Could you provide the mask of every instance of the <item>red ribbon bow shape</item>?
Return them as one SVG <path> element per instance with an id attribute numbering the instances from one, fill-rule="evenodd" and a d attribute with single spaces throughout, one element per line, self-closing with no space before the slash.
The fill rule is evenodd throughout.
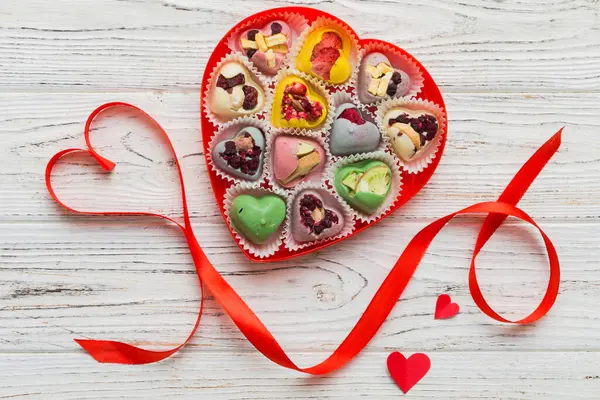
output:
<path id="1" fill-rule="evenodd" d="M 469 288 L 475 304 L 487 315 L 497 321 L 506 323 L 527 324 L 536 321 L 545 315 L 552 307 L 558 294 L 560 279 L 560 270 L 558 256 L 550 239 L 527 213 L 515 206 L 560 146 L 562 129 L 537 150 L 516 174 L 497 201 L 478 203 L 447 215 L 431 223 L 421 230 L 409 243 L 382 284 L 359 320 L 344 340 L 327 359 L 312 367 L 300 368 L 291 360 L 271 333 L 251 309 L 219 273 L 204 253 L 193 232 L 190 221 L 182 173 L 174 148 L 166 132 L 155 119 L 136 106 L 120 102 L 113 102 L 102 105 L 92 112 L 86 123 L 84 134 L 88 149 L 71 148 L 61 151 L 51 158 L 46 169 L 45 178 L 48 192 L 60 205 L 72 212 L 89 215 L 122 216 L 153 216 L 167 220 L 175 224 L 186 238 L 199 279 L 200 286 L 205 285 L 228 315 L 254 347 L 270 360 L 283 367 L 314 375 L 326 374 L 343 366 L 355 357 L 370 341 L 382 325 L 406 287 L 432 241 L 450 220 L 457 216 L 467 214 L 488 214 L 481 227 L 472 256 L 469 274 Z M 93 157 L 104 170 L 111 171 L 116 164 L 96 153 L 90 141 L 90 126 L 98 114 L 105 110 L 114 107 L 132 108 L 150 120 L 165 137 L 175 160 L 179 178 L 183 209 L 183 224 L 165 215 L 146 212 L 92 212 L 73 209 L 60 200 L 52 187 L 51 178 L 53 167 L 63 156 L 75 152 L 83 152 Z M 520 219 L 535 227 L 543 238 L 548 255 L 550 275 L 546 292 L 540 304 L 531 314 L 519 320 L 511 321 L 496 313 L 485 300 L 477 280 L 475 259 L 482 248 L 508 216 Z M 203 300 L 201 299 L 200 308 L 194 328 L 184 343 L 168 351 L 152 351 L 115 341 L 74 339 L 77 343 L 99 362 L 125 364 L 142 364 L 160 361 L 174 354 L 188 342 L 197 330 L 201 319 Z"/>

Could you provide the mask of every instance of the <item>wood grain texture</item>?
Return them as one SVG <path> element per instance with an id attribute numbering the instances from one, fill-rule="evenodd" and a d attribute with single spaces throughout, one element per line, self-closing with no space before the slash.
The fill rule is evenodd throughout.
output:
<path id="1" fill-rule="evenodd" d="M 82 400 L 171 398 L 180 399 L 274 399 L 279 400 L 304 399 L 343 400 L 357 398 L 396 400 L 402 396 L 388 375 L 385 366 L 386 353 L 370 351 L 360 356 L 356 362 L 335 374 L 322 377 L 308 378 L 268 364 L 251 362 L 244 353 L 232 352 L 205 352 L 200 362 L 198 354 L 183 353 L 159 364 L 148 366 L 108 366 L 88 362 L 79 354 L 5 354 L 0 356 L 0 391 L 9 399 L 46 399 Z M 510 352 L 500 353 L 478 352 L 478 362 L 474 362 L 472 352 L 445 352 L 435 351 L 429 353 L 432 363 L 430 373 L 405 396 L 415 399 L 447 399 L 532 400 L 561 398 L 576 399 L 597 399 L 599 365 L 597 353 L 581 352 L 576 359 L 571 352 Z M 290 354 L 305 364 L 307 359 L 300 354 Z M 60 384 L 64 379 L 69 379 L 69 385 Z"/>
<path id="2" fill-rule="evenodd" d="M 297 0 L 343 17 L 362 35 L 396 42 L 419 58 L 442 87 L 450 118 L 449 140 L 441 164 L 423 192 L 385 221 L 352 239 L 309 256 L 282 263 L 261 265 L 249 263 L 235 246 L 215 206 L 207 178 L 199 131 L 199 84 L 210 50 L 231 25 L 251 12 L 292 3 L 254 0 L 102 0 L 0 1 L 0 371 L 0 399 L 151 399 L 397 399 L 401 394 L 386 374 L 385 359 L 390 351 L 425 352 L 432 358 L 432 370 L 408 395 L 416 399 L 597 399 L 600 388 L 600 320 L 597 308 L 600 286 L 598 251 L 600 247 L 600 144 L 595 138 L 600 127 L 600 3 L 596 0 L 467 0 L 461 1 Z M 468 263 L 481 218 L 470 217 L 451 223 L 434 242 L 417 273 L 381 331 L 357 360 L 341 371 L 322 378 L 307 378 L 272 365 L 252 348 L 208 294 L 202 328 L 184 352 L 160 364 L 138 367 L 98 365 L 74 345 L 73 337 L 125 340 L 148 348 L 163 349 L 180 344 L 193 324 L 201 293 L 184 240 L 164 222 L 146 218 L 117 219 L 73 216 L 50 202 L 42 180 L 46 162 L 58 149 L 83 146 L 82 128 L 87 115 L 101 103 L 115 100 L 131 101 L 156 117 L 169 133 L 182 160 L 195 231 L 212 262 L 257 313 L 300 366 L 323 361 L 351 329 L 410 238 L 429 221 L 475 202 L 494 199 L 533 151 L 561 126 L 566 126 L 562 148 L 519 205 L 540 223 L 555 243 L 562 261 L 561 297 L 549 315 L 534 326 L 512 327 L 493 323 L 474 306 L 467 288 Z M 110 112 L 98 120 L 92 139 L 101 152 L 119 163 L 113 174 L 102 173 L 86 157 L 74 156 L 56 168 L 55 183 L 69 203 L 87 209 L 152 210 L 178 217 L 180 205 L 172 159 L 148 126 L 131 113 Z M 512 318 L 526 314 L 540 301 L 548 275 L 541 241 L 531 229 L 509 220 L 479 256 L 479 276 L 491 305 Z M 453 320 L 433 321 L 435 298 L 444 291 L 461 305 L 461 313 Z"/>
<path id="3" fill-rule="evenodd" d="M 404 213 L 397 213 L 392 218 L 431 219 L 472 203 L 491 199 L 498 195 L 525 160 L 548 138 L 562 126 L 567 127 L 560 152 L 520 205 L 538 219 L 570 220 L 595 219 L 600 215 L 600 183 L 597 178 L 600 144 L 594 140 L 581 145 L 581 137 L 594 137 L 599 127 L 600 95 L 550 94 L 449 94 L 445 97 L 451 122 L 448 145 L 441 164 L 426 190 L 411 202 Z M 113 92 L 100 94 L 77 94 L 77 104 L 73 104 L 73 95 L 61 93 L 26 94 L 0 93 L 0 116 L 5 168 L 0 172 L 8 193 L 0 199 L 2 213 L 16 219 L 23 217 L 54 220 L 58 209 L 47 198 L 40 171 L 57 149 L 81 146 L 83 125 L 88 114 L 103 101 L 122 100 L 137 104 L 156 117 L 168 131 L 183 162 L 193 216 L 207 223 L 221 224 L 221 218 L 213 205 L 212 194 L 206 191 L 208 183 L 199 132 L 199 99 L 196 93 L 141 94 Z M 72 162 L 89 168 L 73 170 L 59 165 L 56 171 L 57 185 L 66 196 L 77 193 L 78 204 L 103 209 L 136 209 L 142 206 L 176 215 L 180 212 L 179 193 L 175 182 L 176 174 L 156 134 L 129 112 L 121 116 L 114 112 L 99 119 L 92 140 L 103 153 L 120 164 L 109 177 L 87 159 L 76 157 Z M 98 195 L 109 190 L 115 194 L 99 200 Z M 566 184 L 574 190 L 561 190 Z M 32 188 L 38 195 L 31 196 Z M 60 185 L 68 180 L 70 185 Z"/>
<path id="4" fill-rule="evenodd" d="M 155 225 L 119 226 L 86 222 L 68 228 L 52 223 L 30 235 L 29 246 L 19 238 L 1 238 L 13 251 L 3 259 L 2 318 L 0 351 L 74 351 L 72 337 L 100 338 L 128 340 L 154 348 L 172 346 L 184 339 L 194 321 L 200 294 L 185 244 L 169 230 Z M 413 350 L 504 350 L 513 349 L 600 350 L 600 319 L 595 311 L 600 281 L 594 261 L 585 257 L 600 245 L 595 231 L 578 226 L 545 224 L 548 234 L 556 239 L 563 264 L 563 283 L 560 300 L 549 316 L 533 327 L 511 328 L 493 323 L 475 307 L 469 295 L 466 282 L 469 252 L 477 224 L 472 222 L 453 225 L 435 242 L 403 297 L 370 348 L 381 350 L 398 346 Z M 343 245 L 300 260 L 266 265 L 252 265 L 234 250 L 226 233 L 212 227 L 211 234 L 198 230 L 209 256 L 226 278 L 253 308 L 288 350 L 331 353 L 352 328 L 408 239 L 420 228 L 421 224 L 405 223 L 378 227 Z M 541 248 L 521 243 L 531 237 L 521 227 L 511 226 L 497 237 L 480 259 L 480 274 L 488 299 L 502 312 L 512 316 L 523 315 L 540 300 L 547 276 Z M 207 349 L 251 348 L 210 296 L 202 327 L 190 346 L 202 353 Z M 448 292 L 463 307 L 460 316 L 451 321 L 434 321 L 432 316 L 437 294 Z M 392 235 L 400 237 L 397 244 L 378 247 L 377 257 L 363 251 L 374 239 Z M 563 245 L 563 236 L 594 236 L 580 243 L 577 253 Z M 13 223 L 12 230 L 26 232 L 26 226 Z M 54 231 L 57 238 L 49 239 Z"/>
<path id="5" fill-rule="evenodd" d="M 173 0 L 165 1 L 143 0 L 65 0 L 48 2 L 44 0 L 4 0 L 0 6 L 0 46 L 3 56 L 0 60 L 0 86 L 13 90 L 44 90 L 50 88 L 65 90 L 141 89 L 197 91 L 205 64 L 215 44 L 237 21 L 250 14 L 268 8 L 286 6 L 291 2 L 268 0 Z M 445 91 L 511 91 L 550 92 L 557 90 L 580 92 L 594 92 L 600 89 L 600 4 L 595 0 L 533 0 L 529 1 L 461 0 L 392 1 L 386 0 L 297 0 L 290 3 L 309 5 L 342 17 L 363 37 L 375 37 L 394 42 L 415 55 L 421 60 Z"/>

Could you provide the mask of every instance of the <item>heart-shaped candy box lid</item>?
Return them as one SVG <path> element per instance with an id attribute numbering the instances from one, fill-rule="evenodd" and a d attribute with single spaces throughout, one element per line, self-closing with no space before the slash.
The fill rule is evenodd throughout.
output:
<path id="1" fill-rule="evenodd" d="M 304 17 L 309 25 L 319 19 L 325 18 L 338 24 L 354 35 L 358 36 L 344 21 L 330 14 L 314 9 L 303 7 L 286 7 L 266 10 L 250 16 L 241 21 L 226 34 L 217 44 L 207 63 L 202 82 L 201 91 L 201 129 L 205 156 L 209 163 L 209 144 L 218 129 L 209 119 L 207 114 L 206 97 L 211 75 L 222 59 L 233 51 L 228 47 L 228 38 L 244 29 L 254 26 L 264 26 L 268 21 L 281 19 L 285 20 L 286 16 L 292 15 Z M 263 262 L 278 261 L 309 253 L 322 248 L 335 244 L 364 230 L 387 216 L 407 202 L 419 192 L 429 180 L 437 168 L 444 149 L 447 135 L 447 123 L 444 123 L 440 133 L 441 137 L 435 158 L 421 171 L 417 173 L 411 173 L 402 169 L 402 190 L 392 206 L 388 211 L 372 222 L 355 221 L 353 230 L 351 235 L 312 245 L 296 250 L 290 250 L 283 245 L 272 255 L 267 257 L 259 257 L 241 246 L 238 240 L 232 235 L 240 248 L 249 259 Z M 428 100 L 441 108 L 446 116 L 446 108 L 440 90 L 426 69 L 420 64 L 418 60 L 404 50 L 389 43 L 375 39 L 363 39 L 359 38 L 358 43 L 361 48 L 388 48 L 408 59 L 418 67 L 423 78 L 423 85 L 416 99 Z M 225 220 L 225 212 L 223 199 L 228 188 L 233 184 L 208 167 L 209 176 L 218 207 Z M 364 105 L 365 109 L 374 112 L 376 105 Z M 261 187 L 270 189 L 270 182 L 261 182 Z M 332 94 L 336 89 L 329 85 Z M 264 120 L 264 115 L 257 118 Z M 227 225 L 231 232 L 232 227 Z"/>

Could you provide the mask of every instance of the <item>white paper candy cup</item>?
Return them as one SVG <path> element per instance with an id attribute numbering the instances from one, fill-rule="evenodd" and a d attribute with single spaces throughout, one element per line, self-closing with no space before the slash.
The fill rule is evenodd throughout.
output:
<path id="1" fill-rule="evenodd" d="M 286 204 L 286 216 L 287 214 L 288 200 L 286 194 L 276 189 L 272 190 L 268 190 L 263 188 L 254 186 L 246 183 L 232 186 L 227 189 L 224 198 L 224 210 L 227 223 L 243 248 L 259 258 L 266 258 L 272 256 L 282 245 L 286 223 L 284 220 L 278 230 L 266 242 L 261 245 L 254 244 L 238 232 L 233 226 L 230 215 L 230 211 L 233 200 L 238 196 L 242 194 L 247 194 L 255 196 L 263 196 L 267 194 L 275 194 L 282 198 Z"/>
<path id="2" fill-rule="evenodd" d="M 311 33 L 319 28 L 326 27 L 333 27 L 345 33 L 345 35 L 349 38 L 351 47 L 350 52 L 351 75 L 347 81 L 341 84 L 332 84 L 325 81 L 315 75 L 316 78 L 323 82 L 329 87 L 340 90 L 348 90 L 352 85 L 352 77 L 359 64 L 360 64 L 361 54 L 358 38 L 347 26 L 338 22 L 325 17 L 319 17 L 309 28 L 304 30 L 297 41 L 291 58 L 290 65 L 292 68 L 297 69 L 296 64 L 296 60 Z"/>
<path id="3" fill-rule="evenodd" d="M 287 70 L 281 69 L 276 77 L 275 82 L 269 93 L 270 101 L 270 106 L 266 112 L 266 121 L 272 125 L 273 113 L 273 107 L 275 95 L 279 82 L 286 77 L 291 76 L 295 76 L 301 78 L 311 86 L 310 89 L 314 91 L 326 101 L 325 106 L 327 110 L 327 114 L 326 118 L 322 124 L 312 129 L 304 128 L 278 128 L 273 126 L 273 129 L 281 130 L 287 132 L 302 134 L 303 133 L 322 133 L 326 132 L 330 129 L 333 118 L 330 96 L 328 92 L 321 82 L 317 79 L 300 72 L 287 69 Z"/>
<path id="4" fill-rule="evenodd" d="M 210 122 L 215 126 L 220 127 L 224 124 L 238 118 L 251 116 L 258 117 L 264 116 L 267 109 L 270 109 L 272 100 L 272 96 L 269 95 L 269 87 L 263 76 L 246 57 L 238 54 L 228 54 L 220 60 L 210 74 L 206 88 L 204 102 L 204 110 Z M 218 77 L 217 72 L 225 62 L 237 62 L 243 64 L 263 90 L 264 98 L 264 106 L 254 114 L 240 116 L 236 118 L 227 118 L 214 114 L 211 109 L 210 105 L 212 101 L 213 93 L 213 84 Z"/>
<path id="5" fill-rule="evenodd" d="M 240 44 L 241 35 L 250 29 L 261 29 L 269 23 L 273 21 L 283 21 L 289 26 L 291 33 L 291 45 L 282 66 L 283 70 L 290 64 L 290 60 L 296 43 L 302 32 L 308 28 L 308 21 L 301 15 L 296 13 L 278 12 L 274 12 L 257 19 L 255 19 L 239 26 L 228 36 L 226 40 L 229 48 L 233 51 L 240 54 L 244 54 Z M 266 82 L 270 83 L 275 79 L 276 75 L 269 75 L 259 71 L 263 76 Z"/>
<path id="6" fill-rule="evenodd" d="M 323 183 L 326 178 L 327 168 L 330 163 L 331 157 L 328 145 L 323 137 L 319 134 L 302 132 L 287 132 L 279 130 L 280 131 L 272 131 L 268 138 L 265 155 L 265 170 L 267 178 L 271 185 L 275 188 L 282 191 L 287 191 L 294 190 L 294 188 L 287 189 L 279 184 L 276 178 L 272 167 L 273 163 L 274 152 L 273 145 L 276 138 L 280 136 L 289 136 L 309 139 L 315 141 L 321 145 L 325 153 L 325 160 L 323 165 L 318 166 L 318 174 L 313 170 L 308 174 L 307 179 L 303 182 L 310 182 L 319 184 Z"/>
<path id="7" fill-rule="evenodd" d="M 288 197 L 286 225 L 284 229 L 285 247 L 292 251 L 302 249 L 314 245 L 319 245 L 334 240 L 345 237 L 351 234 L 354 228 L 354 221 L 352 212 L 348 205 L 338 200 L 332 192 L 323 185 L 311 183 L 303 183 L 295 187 L 297 188 Z M 323 196 L 332 196 L 327 199 L 337 203 L 337 208 L 343 216 L 344 220 L 344 225 L 341 231 L 336 235 L 324 239 L 307 242 L 298 242 L 294 237 L 292 233 L 292 218 L 293 206 L 295 198 L 307 190 L 313 190 L 318 192 Z"/>
<path id="8" fill-rule="evenodd" d="M 243 117 L 224 124 L 220 128 L 211 139 L 209 145 L 209 150 L 206 158 L 208 166 L 221 178 L 236 184 L 246 183 L 258 186 L 263 182 L 266 176 L 266 146 L 270 132 L 270 126 L 265 122 L 252 117 Z M 265 144 L 263 151 L 263 168 L 260 176 L 255 180 L 244 179 L 232 175 L 216 166 L 213 161 L 212 156 L 214 148 L 217 144 L 226 139 L 234 137 L 239 131 L 246 127 L 254 127 L 263 131 Z"/>
<path id="9" fill-rule="evenodd" d="M 340 91 L 331 95 L 331 102 L 333 113 L 332 111 L 333 118 L 332 125 L 326 137 L 326 141 L 331 152 L 331 135 L 336 117 L 337 109 L 340 105 L 348 103 L 354 104 L 360 111 L 364 119 L 377 125 L 375 115 L 367 109 L 362 107 L 354 96 L 347 92 Z M 380 137 L 380 141 L 378 147 L 372 151 L 385 151 L 387 145 Z M 332 152 L 332 160 L 334 161 L 345 156 L 334 155 Z"/>
<path id="10" fill-rule="evenodd" d="M 382 102 L 378 107 L 376 115 L 376 119 L 384 140 L 389 148 L 394 154 L 402 168 L 411 174 L 415 174 L 424 170 L 435 158 L 440 144 L 446 128 L 446 117 L 442 108 L 431 101 L 419 99 L 403 99 L 393 99 Z M 397 107 L 417 111 L 421 110 L 433 114 L 438 122 L 438 130 L 435 136 L 425 147 L 420 150 L 407 162 L 403 161 L 400 157 L 395 154 L 385 130 L 386 125 L 384 118 L 387 111 Z"/>
<path id="11" fill-rule="evenodd" d="M 393 68 L 404 71 L 409 76 L 411 83 L 408 93 L 402 97 L 410 99 L 417 96 L 424 86 L 424 78 L 419 67 L 414 61 L 391 46 L 380 42 L 373 42 L 364 46 L 361 50 L 361 65 L 356 69 L 356 73 L 353 77 L 354 93 L 356 99 L 367 107 L 374 105 L 376 106 L 385 101 L 390 99 L 386 98 L 373 102 L 361 102 L 359 94 L 360 72 L 360 68 L 365 60 L 367 55 L 371 53 L 382 53 L 389 59 Z"/>
<path id="12" fill-rule="evenodd" d="M 357 209 L 352 209 L 354 214 L 358 220 L 362 222 L 371 223 L 381 218 L 381 216 L 390 210 L 398 200 L 400 196 L 402 188 L 402 177 L 401 172 L 394 157 L 390 154 L 384 151 L 376 151 L 378 152 L 367 153 L 348 156 L 337 160 L 328 171 L 328 180 L 330 185 L 334 187 L 333 191 L 340 202 L 347 204 L 345 200 L 339 195 L 335 189 L 335 175 L 338 170 L 347 165 L 366 160 L 376 160 L 384 162 L 390 168 L 392 179 L 390 193 L 380 207 L 372 214 L 366 214 Z"/>

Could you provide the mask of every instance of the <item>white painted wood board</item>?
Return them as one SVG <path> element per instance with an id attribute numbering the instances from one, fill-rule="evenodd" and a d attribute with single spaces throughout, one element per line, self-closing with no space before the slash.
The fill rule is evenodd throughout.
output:
<path id="1" fill-rule="evenodd" d="M 421 60 L 442 88 L 450 119 L 448 144 L 440 166 L 426 188 L 406 206 L 375 227 L 341 244 L 310 256 L 276 264 L 252 265 L 238 250 L 224 226 L 209 191 L 199 131 L 199 82 L 212 47 L 234 23 L 249 13 L 293 3 L 252 0 L 124 0 L 7 0 L 0 2 L 0 386 L 0 399 L 152 399 L 395 399 L 402 395 L 387 375 L 384 362 L 389 351 L 426 352 L 432 358 L 432 369 L 406 398 L 465 399 L 600 399 L 600 262 L 600 144 L 596 138 L 600 125 L 600 2 L 593 0 L 534 0 L 396 1 L 376 0 L 294 1 L 329 11 L 347 20 L 360 35 L 387 39 L 407 49 Z M 560 299 L 547 317 L 532 326 L 514 328 L 494 323 L 477 310 L 468 292 L 466 272 L 480 219 L 467 217 L 452 223 L 436 240 L 386 324 L 363 353 L 346 368 L 326 377 L 308 378 L 273 365 L 250 347 L 209 294 L 202 326 L 193 341 L 181 354 L 153 366 L 98 365 L 74 344 L 73 337 L 125 340 L 148 348 L 165 349 L 182 341 L 193 324 L 200 294 L 185 243 L 175 230 L 156 220 L 137 218 L 123 220 L 72 216 L 50 201 L 42 181 L 46 160 L 61 148 L 82 146 L 84 119 L 98 104 L 113 100 L 132 101 L 156 117 L 170 133 L 183 164 L 195 231 L 208 256 L 302 366 L 323 360 L 348 333 L 410 238 L 429 221 L 472 203 L 494 199 L 533 151 L 561 126 L 566 126 L 563 147 L 519 204 L 545 228 L 557 247 L 563 267 Z M 112 113 L 100 119 L 92 140 L 119 165 L 109 178 L 83 157 L 56 168 L 56 181 L 62 195 L 79 205 L 99 209 L 134 210 L 143 207 L 177 217 L 180 208 L 172 163 L 154 136 L 138 119 Z M 490 302 L 508 316 L 524 315 L 540 300 L 547 274 L 542 244 L 533 230 L 508 220 L 479 257 L 479 275 Z M 432 314 L 437 295 L 447 291 L 462 307 L 461 315 L 451 321 L 433 321 Z M 364 251 L 376 243 L 377 252 Z"/>

